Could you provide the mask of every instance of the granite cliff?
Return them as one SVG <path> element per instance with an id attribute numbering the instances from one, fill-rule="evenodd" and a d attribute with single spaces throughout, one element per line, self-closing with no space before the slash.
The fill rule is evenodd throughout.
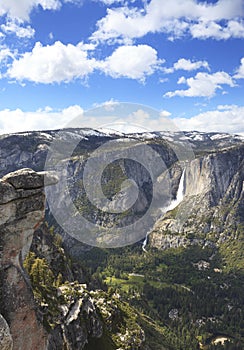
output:
<path id="1" fill-rule="evenodd" d="M 35 172 L 30 169 L 24 169 L 9 174 L 3 177 L 0 181 L 0 217 L 1 251 L 0 261 L 1 273 L 1 323 L 5 330 L 7 329 L 6 322 L 9 327 L 9 349 L 11 349 L 13 343 L 13 349 L 46 349 L 46 344 L 47 334 L 38 319 L 32 291 L 28 276 L 23 267 L 23 261 L 29 251 L 35 229 L 40 225 L 43 219 L 45 210 L 44 197 L 44 174 Z M 56 181 L 54 176 L 50 175 L 49 179 L 51 183 Z M 8 340 L 3 340 L 4 344 Z"/>
<path id="2" fill-rule="evenodd" d="M 230 238 L 237 238 L 243 233 L 244 203 L 243 180 L 244 182 L 244 146 L 242 145 L 229 149 L 220 151 L 197 158 L 193 160 L 185 165 L 184 192 L 184 198 L 177 208 L 169 212 L 162 218 L 157 223 L 150 237 L 150 242 L 153 247 L 163 248 L 174 247 L 181 245 L 185 246 L 191 244 L 210 244 L 210 242 L 220 243 Z"/>

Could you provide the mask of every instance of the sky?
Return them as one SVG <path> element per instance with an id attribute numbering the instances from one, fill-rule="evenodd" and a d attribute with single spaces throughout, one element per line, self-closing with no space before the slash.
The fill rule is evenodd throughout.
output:
<path id="1" fill-rule="evenodd" d="M 112 106 L 120 102 L 125 102 L 145 105 L 157 110 L 161 116 L 169 118 L 181 130 L 190 130 L 244 133 L 244 0 L 115 0 L 0 0 L 0 134 L 20 131 L 54 129 L 63 127 L 85 111 L 100 106 Z M 137 118 L 137 123 L 151 130 L 160 129 L 161 125 L 150 118 Z M 106 124 L 102 115 L 97 117 L 96 126 Z M 86 118 L 87 127 L 93 127 L 93 119 Z M 131 123 L 131 118 L 124 117 L 125 123 Z"/>

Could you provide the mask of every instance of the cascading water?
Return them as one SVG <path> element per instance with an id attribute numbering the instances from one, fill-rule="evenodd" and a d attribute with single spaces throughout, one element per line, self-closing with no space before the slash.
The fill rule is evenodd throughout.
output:
<path id="1" fill-rule="evenodd" d="M 181 176 L 178 189 L 177 192 L 176 199 L 175 199 L 166 207 L 162 209 L 162 213 L 165 214 L 169 211 L 172 210 L 178 206 L 182 201 L 184 197 L 184 187 L 185 173 L 185 169 L 184 169 Z M 145 248 L 147 244 L 148 239 L 148 235 L 149 235 L 151 231 L 147 233 L 142 245 L 142 249 L 144 252 L 148 252 L 147 251 Z"/>
<path id="2" fill-rule="evenodd" d="M 176 199 L 171 202 L 166 208 L 163 208 L 163 213 L 165 213 L 169 211 L 174 209 L 175 208 L 180 204 L 184 197 L 184 185 L 185 173 L 185 169 L 184 169 L 181 176 L 178 189 L 177 192 Z"/>

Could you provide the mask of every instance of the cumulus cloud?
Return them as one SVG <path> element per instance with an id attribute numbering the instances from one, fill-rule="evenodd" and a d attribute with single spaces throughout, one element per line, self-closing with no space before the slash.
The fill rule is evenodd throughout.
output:
<path id="1" fill-rule="evenodd" d="M 215 110 L 205 112 L 188 119 L 186 118 L 174 118 L 173 120 L 176 125 L 182 130 L 188 131 L 192 130 L 196 130 L 206 132 L 227 132 L 231 133 L 244 134 L 244 126 L 243 122 L 244 118 L 244 106 L 228 105 L 220 106 Z"/>
<path id="2" fill-rule="evenodd" d="M 170 98 L 176 96 L 199 97 L 213 97 L 218 89 L 222 89 L 222 85 L 227 85 L 231 87 L 235 86 L 233 79 L 230 75 L 222 71 L 220 71 L 215 73 L 211 74 L 200 72 L 194 77 L 188 78 L 182 77 L 178 80 L 178 84 L 186 84 L 189 88 L 185 90 L 179 90 L 167 92 L 164 96 Z"/>
<path id="3" fill-rule="evenodd" d="M 235 20 L 230 20 L 232 21 L 228 21 L 226 25 L 221 25 L 213 21 L 202 21 L 198 23 L 191 26 L 190 31 L 192 35 L 193 38 L 204 39 L 213 38 L 218 40 L 225 39 L 225 40 L 231 38 L 231 37 L 236 38 L 243 38 L 244 36 L 244 24 Z"/>
<path id="4" fill-rule="evenodd" d="M 105 61 L 100 63 L 100 67 L 106 74 L 116 78 L 124 77 L 133 79 L 144 80 L 146 76 L 154 73 L 158 69 L 161 62 L 157 57 L 157 51 L 150 46 L 146 45 L 138 45 L 136 46 L 128 45 L 118 47 Z"/>
<path id="5" fill-rule="evenodd" d="M 181 58 L 175 63 L 174 63 L 173 67 L 169 68 L 165 68 L 162 70 L 166 73 L 172 73 L 177 70 L 182 70 L 189 71 L 196 70 L 202 68 L 206 68 L 204 69 L 210 70 L 209 65 L 207 61 L 192 61 L 188 59 Z"/>
<path id="6" fill-rule="evenodd" d="M 78 105 L 74 105 L 64 109 L 60 111 L 55 111 L 48 107 L 31 112 L 26 112 L 19 109 L 14 110 L 6 109 L 0 111 L 0 134 L 4 134 L 9 133 L 25 131 L 42 130 L 58 129 L 63 127 L 74 118 L 78 115 L 83 113 L 83 109 Z"/>
<path id="7" fill-rule="evenodd" d="M 22 38 L 30 38 L 34 36 L 35 32 L 35 30 L 29 25 L 25 26 L 24 27 L 22 23 L 20 23 L 16 20 L 7 20 L 6 24 L 3 24 L 2 23 L 1 28 L 6 34 L 15 34 L 17 37 Z"/>
<path id="8" fill-rule="evenodd" d="M 226 39 L 230 37 L 244 37 L 243 26 L 241 19 L 243 13 L 242 0 L 220 0 L 213 4 L 209 4 L 206 2 L 198 2 L 195 0 L 173 0 L 165 2 L 163 6 L 159 0 L 151 0 L 148 4 L 146 1 L 144 11 L 138 8 L 126 6 L 115 8 L 109 8 L 105 17 L 98 21 L 97 26 L 98 29 L 92 34 L 92 39 L 98 41 L 110 40 L 122 38 L 136 38 L 141 37 L 149 33 L 162 32 L 168 33 L 171 40 L 182 35 L 189 33 L 195 37 L 202 38 L 213 37 L 217 39 Z"/>
<path id="9" fill-rule="evenodd" d="M 34 8 L 38 8 L 39 6 L 44 10 L 59 10 L 63 3 L 73 3 L 77 5 L 82 5 L 84 0 L 1 0 L 0 5 L 0 16 L 8 15 L 7 17 L 14 20 L 25 21 L 29 21 L 30 14 Z"/>
<path id="10" fill-rule="evenodd" d="M 31 52 L 26 52 L 19 57 L 14 59 L 7 72 L 7 76 L 18 81 L 28 80 L 37 83 L 42 83 L 46 84 L 66 82 L 67 83 L 76 79 L 86 78 L 90 74 L 97 69 L 114 78 L 124 77 L 137 80 L 144 81 L 147 76 L 153 74 L 159 67 L 161 62 L 157 57 L 157 51 L 150 46 L 146 45 L 130 46 L 121 46 L 115 50 L 112 54 L 103 61 L 99 61 L 94 58 L 89 58 L 89 52 L 95 49 L 94 45 L 80 43 L 76 45 L 69 44 L 65 45 L 58 41 L 51 45 L 43 46 L 38 41 L 35 45 Z"/>
<path id="11" fill-rule="evenodd" d="M 0 16 L 7 15 L 7 17 L 13 19 L 17 19 L 21 21 L 27 21 L 29 20 L 29 16 L 33 8 L 40 6 L 45 10 L 56 10 L 60 8 L 61 4 L 62 3 L 58 0 L 17 0 L 19 1 L 13 0 L 1 0 L 0 5 Z"/>
<path id="12" fill-rule="evenodd" d="M 236 75 L 234 77 L 238 79 L 244 79 L 244 56 L 241 60 L 241 64 L 237 71 Z"/>
<path id="13" fill-rule="evenodd" d="M 24 53 L 19 59 L 15 59 L 12 64 L 7 73 L 9 77 L 20 81 L 27 80 L 39 83 L 52 83 L 69 82 L 77 78 L 84 78 L 93 71 L 96 65 L 95 59 L 89 59 L 87 49 L 89 48 L 81 43 L 75 46 L 71 44 L 65 45 L 58 41 L 51 45 L 43 46 L 38 41 L 35 45 L 32 51 Z"/>

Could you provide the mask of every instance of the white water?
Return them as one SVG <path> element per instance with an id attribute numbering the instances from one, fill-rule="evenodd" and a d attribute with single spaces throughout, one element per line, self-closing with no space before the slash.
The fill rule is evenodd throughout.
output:
<path id="1" fill-rule="evenodd" d="M 176 199 L 171 202 L 168 207 L 162 209 L 163 213 L 165 213 L 171 210 L 172 210 L 178 206 L 182 201 L 184 197 L 184 183 L 185 173 L 185 169 L 184 169 L 181 176 L 178 189 L 177 192 Z"/>
<path id="2" fill-rule="evenodd" d="M 169 211 L 172 210 L 178 206 L 182 201 L 184 197 L 184 185 L 185 173 L 185 169 L 184 169 L 181 176 L 178 189 L 177 192 L 176 199 L 175 199 L 166 207 L 162 209 L 162 213 L 165 214 Z M 147 233 L 142 245 L 142 250 L 145 252 L 147 252 L 146 247 L 148 240 L 148 235 L 149 235 L 151 231 L 150 231 Z"/>
<path id="3" fill-rule="evenodd" d="M 146 248 L 145 248 L 147 244 L 148 238 L 148 236 L 151 231 L 147 232 L 147 233 L 142 245 L 142 250 L 145 252 L 147 252 Z"/>

